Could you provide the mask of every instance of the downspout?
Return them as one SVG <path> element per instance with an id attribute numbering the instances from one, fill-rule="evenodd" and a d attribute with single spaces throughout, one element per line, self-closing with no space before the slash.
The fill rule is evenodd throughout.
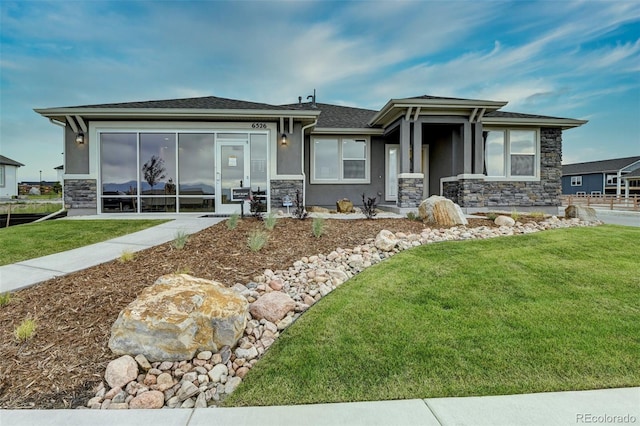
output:
<path id="1" fill-rule="evenodd" d="M 306 204 L 306 182 L 307 178 L 304 169 L 305 165 L 304 163 L 305 159 L 304 142 L 305 144 L 304 138 L 305 130 L 309 128 L 313 127 L 317 125 L 318 120 L 316 119 L 314 122 L 306 126 L 303 126 L 301 130 L 301 170 L 303 178 L 302 203 L 304 208 Z"/>
<path id="2" fill-rule="evenodd" d="M 63 130 L 63 151 L 65 152 L 63 164 L 63 172 L 67 173 L 66 172 L 66 149 L 64 149 L 65 145 L 66 135 L 66 130 Z M 64 178 L 63 176 L 62 189 L 62 209 L 60 212 L 56 212 L 55 214 L 59 213 L 65 210 L 65 191 Z M 62 127 L 66 129 L 66 123 L 58 121 L 53 118 L 49 118 L 50 123 Z M 49 217 L 42 219 L 45 220 Z"/>

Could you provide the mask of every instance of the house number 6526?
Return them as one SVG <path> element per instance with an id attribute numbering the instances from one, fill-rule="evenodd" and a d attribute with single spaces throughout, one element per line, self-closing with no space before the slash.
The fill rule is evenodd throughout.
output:
<path id="1" fill-rule="evenodd" d="M 252 126 L 252 128 L 257 129 L 266 129 L 267 127 L 266 123 L 253 123 Z"/>

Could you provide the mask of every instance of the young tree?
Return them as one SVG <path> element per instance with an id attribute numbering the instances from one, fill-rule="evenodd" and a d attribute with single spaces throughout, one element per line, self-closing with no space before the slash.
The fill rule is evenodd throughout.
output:
<path id="1" fill-rule="evenodd" d="M 143 165 L 142 169 L 144 174 L 144 178 L 151 187 L 152 190 L 155 184 L 166 177 L 165 173 L 164 160 L 157 156 L 153 155 L 150 160 Z"/>

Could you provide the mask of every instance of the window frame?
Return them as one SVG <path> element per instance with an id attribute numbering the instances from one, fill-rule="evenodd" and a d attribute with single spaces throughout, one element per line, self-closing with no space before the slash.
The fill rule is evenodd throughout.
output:
<path id="1" fill-rule="evenodd" d="M 6 177 L 5 172 L 6 174 L 6 169 L 4 164 L 0 164 L 0 187 L 5 187 L 6 185 Z"/>
<path id="2" fill-rule="evenodd" d="M 581 187 L 582 185 L 582 176 L 571 176 L 571 186 L 574 187 Z"/>
<path id="3" fill-rule="evenodd" d="M 366 136 L 351 135 L 347 136 L 320 136 L 312 137 L 310 143 L 310 155 L 309 159 L 310 167 L 310 184 L 370 184 L 371 146 L 370 138 Z M 315 146 L 317 141 L 336 141 L 338 148 L 338 176 L 335 178 L 316 178 Z M 359 141 L 364 141 L 365 145 L 365 154 L 364 158 L 365 164 L 365 178 L 344 178 L 344 162 L 351 160 L 363 160 L 354 158 L 345 158 L 343 152 L 343 143 L 348 140 Z"/>
<path id="4" fill-rule="evenodd" d="M 495 127 L 492 126 L 483 128 L 483 132 L 501 132 L 504 136 L 504 147 L 503 158 L 504 176 L 492 176 L 486 174 L 486 154 L 484 160 L 484 170 L 485 180 L 490 181 L 540 181 L 541 158 L 540 149 L 540 128 L 514 127 Z M 534 154 L 511 153 L 511 138 L 510 136 L 512 131 L 529 131 L 534 133 Z M 515 175 L 511 175 L 511 169 L 512 155 L 530 155 L 534 157 L 534 174 L 529 176 Z M 486 143 L 486 138 L 483 133 L 483 143 Z M 483 149 L 486 151 L 486 144 Z"/>

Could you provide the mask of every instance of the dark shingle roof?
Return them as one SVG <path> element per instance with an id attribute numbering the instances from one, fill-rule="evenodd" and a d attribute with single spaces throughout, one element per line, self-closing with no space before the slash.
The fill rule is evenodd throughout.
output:
<path id="1" fill-rule="evenodd" d="M 295 104 L 283 105 L 283 107 L 301 110 L 312 110 L 321 111 L 318 121 L 317 128 L 369 128 L 368 121 L 378 112 L 373 110 L 320 103 L 316 103 L 316 108 L 313 108 L 311 103 L 303 103 L 301 104 Z"/>
<path id="2" fill-rule="evenodd" d="M 571 175 L 582 174 L 597 173 L 616 172 L 630 165 L 635 162 L 640 161 L 640 156 L 636 156 L 632 157 L 629 157 L 605 160 L 579 163 L 569 164 L 562 166 L 562 175 Z"/>
<path id="3" fill-rule="evenodd" d="M 255 110 L 286 110 L 291 109 L 281 106 L 273 105 L 240 100 L 208 96 L 209 97 L 187 98 L 179 99 L 157 100 L 134 102 L 103 104 L 76 106 L 71 108 L 112 108 L 135 109 L 147 109 L 151 108 L 166 109 L 202 109 Z"/>
<path id="4" fill-rule="evenodd" d="M 485 114 L 484 113 L 484 117 L 507 118 L 512 118 L 545 119 L 559 119 L 563 120 L 567 118 L 539 115 L 520 113 L 504 111 L 492 111 Z"/>
<path id="5" fill-rule="evenodd" d="M 15 167 L 25 166 L 25 165 L 9 158 L 2 155 L 0 155 L 0 164 L 4 165 L 17 166 Z"/>
<path id="6" fill-rule="evenodd" d="M 625 178 L 640 179 L 640 167 L 638 167 L 638 168 L 631 172 L 631 173 L 624 175 Z"/>

